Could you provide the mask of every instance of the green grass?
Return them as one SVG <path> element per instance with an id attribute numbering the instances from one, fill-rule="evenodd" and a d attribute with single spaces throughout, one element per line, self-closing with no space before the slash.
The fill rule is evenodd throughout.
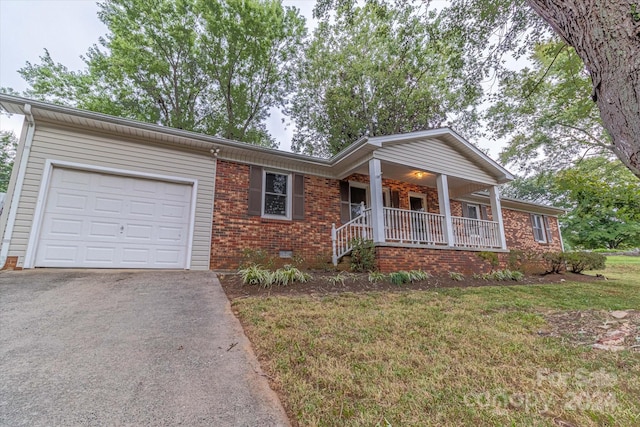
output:
<path id="1" fill-rule="evenodd" d="M 605 273 L 611 280 L 592 283 L 560 283 L 555 285 L 465 288 L 399 293 L 344 294 L 322 297 L 279 297 L 242 299 L 233 304 L 252 343 L 291 417 L 303 426 L 451 425 L 554 425 L 554 419 L 561 419 L 581 426 L 616 425 L 640 425 L 640 354 L 627 351 L 617 353 L 601 352 L 571 345 L 558 338 L 542 337 L 536 332 L 546 326 L 543 313 L 553 310 L 568 310 L 640 308 L 640 264 L 613 262 Z"/>
<path id="2" fill-rule="evenodd" d="M 611 266 L 616 265 L 640 265 L 640 256 L 607 256 L 606 264 Z"/>

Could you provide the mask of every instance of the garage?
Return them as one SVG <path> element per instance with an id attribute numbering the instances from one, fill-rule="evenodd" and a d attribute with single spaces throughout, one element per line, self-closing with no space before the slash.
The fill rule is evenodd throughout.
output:
<path id="1" fill-rule="evenodd" d="M 0 108 L 25 117 L 7 190 L 7 198 L 0 217 L 0 269 L 61 268 L 168 269 L 210 270 L 212 248 L 212 232 L 217 156 L 224 141 L 210 136 L 7 95 L 0 94 Z"/>
<path id="2" fill-rule="evenodd" d="M 193 183 L 175 182 L 130 174 L 126 175 L 53 166 L 44 200 L 35 252 L 34 267 L 126 268 L 188 268 L 192 215 Z"/>

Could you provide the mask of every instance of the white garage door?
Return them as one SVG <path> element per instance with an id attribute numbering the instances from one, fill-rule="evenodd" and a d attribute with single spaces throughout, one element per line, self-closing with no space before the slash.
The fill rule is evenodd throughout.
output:
<path id="1" fill-rule="evenodd" d="M 36 254 L 35 266 L 48 267 L 133 268 L 186 268 L 189 239 L 192 185 L 70 169 L 54 168 L 47 197 Z"/>

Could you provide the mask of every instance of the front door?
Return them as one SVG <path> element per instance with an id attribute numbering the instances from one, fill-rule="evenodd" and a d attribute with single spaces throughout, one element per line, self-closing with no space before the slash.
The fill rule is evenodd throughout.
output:
<path id="1" fill-rule="evenodd" d="M 409 203 L 411 212 L 411 241 L 414 243 L 423 243 L 429 241 L 427 225 L 426 216 L 420 213 L 426 212 L 426 195 L 418 193 L 409 193 Z"/>
<path id="2" fill-rule="evenodd" d="M 425 212 L 426 210 L 426 203 L 425 196 L 423 195 L 410 195 L 409 199 L 410 203 L 410 209 L 413 211 Z"/>

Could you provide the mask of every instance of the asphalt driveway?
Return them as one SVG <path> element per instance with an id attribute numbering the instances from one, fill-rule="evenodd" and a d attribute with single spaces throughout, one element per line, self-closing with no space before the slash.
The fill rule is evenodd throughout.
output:
<path id="1" fill-rule="evenodd" d="M 0 273 L 0 424 L 13 426 L 96 425 L 279 426 L 289 424 L 275 393 L 270 389 L 238 321 L 232 314 L 228 301 L 213 272 L 158 272 L 50 270 Z"/>

